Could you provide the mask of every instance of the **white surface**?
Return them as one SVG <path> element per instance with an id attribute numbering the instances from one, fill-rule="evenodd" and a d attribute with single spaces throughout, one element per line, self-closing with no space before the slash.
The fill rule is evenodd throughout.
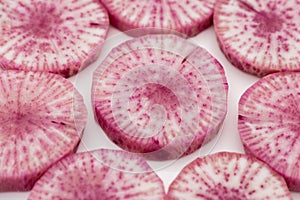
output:
<path id="1" fill-rule="evenodd" d="M 228 108 L 228 112 L 222 128 L 218 136 L 212 141 L 204 147 L 192 154 L 184 157 L 174 162 L 152 162 L 150 163 L 157 173 L 162 178 L 167 188 L 170 183 L 184 166 L 198 156 L 202 156 L 211 153 L 222 151 L 244 152 L 237 129 L 237 114 L 238 102 L 241 95 L 248 87 L 258 80 L 258 78 L 247 74 L 239 70 L 230 64 L 220 50 L 217 43 L 213 27 L 211 27 L 195 37 L 188 39 L 192 42 L 207 49 L 211 54 L 215 56 L 224 67 L 229 85 Z M 100 64 L 103 59 L 112 48 L 123 41 L 130 38 L 130 37 L 111 27 L 108 36 L 98 60 L 76 76 L 71 78 L 71 79 L 84 97 L 89 111 L 88 122 L 82 141 L 79 147 L 78 151 L 82 151 L 91 150 L 99 148 L 104 148 L 117 149 L 118 147 L 111 142 L 105 135 L 95 121 L 92 110 L 90 98 L 91 94 L 92 74 L 95 68 Z M 10 193 L 0 193 L 0 200 L 5 200 L 9 199 L 18 200 L 25 200 L 28 196 L 29 192 L 12 192 Z M 295 200 L 300 200 L 300 193 L 292 193 Z"/>

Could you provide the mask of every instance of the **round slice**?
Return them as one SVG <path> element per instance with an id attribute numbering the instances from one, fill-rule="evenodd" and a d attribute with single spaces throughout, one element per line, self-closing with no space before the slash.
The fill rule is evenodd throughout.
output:
<path id="1" fill-rule="evenodd" d="M 106 150 L 102 149 L 96 151 L 74 154 L 62 160 L 50 169 L 45 174 L 35 185 L 29 196 L 28 200 L 50 200 L 54 199 L 73 200 L 127 200 L 140 200 L 144 199 L 151 200 L 160 200 L 164 199 L 165 195 L 163 184 L 159 177 L 155 174 L 145 160 L 141 158 L 126 152 L 115 150 Z"/>
<path id="2" fill-rule="evenodd" d="M 31 189 L 34 183 L 48 167 L 66 155 L 72 153 L 77 146 L 86 123 L 87 111 L 82 97 L 73 86 L 71 82 L 58 75 L 47 73 L 6 70 L 0 73 L 0 173 L 0 191 L 28 190 Z"/>
<path id="3" fill-rule="evenodd" d="M 292 197 L 283 178 L 262 162 L 250 156 L 236 153 L 224 152 L 206 156 L 203 158 L 198 158 L 183 168 L 183 169 L 172 183 L 169 188 L 168 194 L 166 199 L 171 200 L 189 200 L 193 199 L 206 200 L 267 200 L 271 199 L 282 200 L 292 200 Z"/>
<path id="4" fill-rule="evenodd" d="M 0 0 L 0 67 L 7 69 L 14 69 L 30 71 L 50 72 L 59 74 L 65 77 L 72 76 L 87 66 L 96 59 L 100 50 L 101 46 L 105 39 L 109 24 L 108 14 L 98 0 L 87 0 L 83 1 L 79 0 L 44 1 L 36 0 Z"/>
<path id="5" fill-rule="evenodd" d="M 100 0 L 107 9 L 109 13 L 112 25 L 123 31 L 127 31 L 128 34 L 146 33 L 151 31 L 156 32 L 178 32 L 187 36 L 194 36 L 208 27 L 212 25 L 213 7 L 216 0 L 162 0 L 150 0 L 152 1 L 144 0 Z M 129 31 L 127 30 L 138 29 L 134 31 Z"/>
<path id="6" fill-rule="evenodd" d="M 300 28 L 300 0 L 279 1 L 273 0 L 218 0 L 215 5 L 214 22 L 215 30 L 219 44 L 224 53 L 231 63 L 245 72 L 259 76 L 263 76 L 270 73 L 282 71 L 300 71 L 300 60 L 299 58 L 300 48 L 299 44 L 300 40 L 299 36 Z"/>
<path id="7" fill-rule="evenodd" d="M 290 189 L 296 191 L 300 191 L 300 133 L 299 135 L 300 126 L 299 122 L 300 118 L 300 108 L 299 104 L 300 100 L 300 73 L 275 73 L 260 80 L 248 89 L 242 96 L 239 103 L 239 110 L 238 129 L 246 151 L 268 164 L 277 172 L 284 176 Z"/>
<path id="8" fill-rule="evenodd" d="M 145 153 L 152 152 L 149 156 L 160 158 L 175 158 L 181 155 L 190 153 L 197 149 L 206 141 L 216 134 L 226 115 L 227 91 L 228 87 L 222 66 L 205 50 L 175 35 L 161 34 L 163 35 L 148 35 L 128 41 L 113 49 L 96 70 L 93 77 L 92 98 L 95 114 L 98 122 L 112 141 L 124 149 L 134 152 Z"/>

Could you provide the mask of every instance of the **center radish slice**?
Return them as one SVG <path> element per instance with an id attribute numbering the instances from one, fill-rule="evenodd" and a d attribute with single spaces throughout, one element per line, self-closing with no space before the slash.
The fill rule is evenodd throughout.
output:
<path id="1" fill-rule="evenodd" d="M 248 73 L 260 76 L 264 76 L 271 73 L 283 71 L 300 71 L 300 63 L 299 56 L 300 48 L 299 44 L 300 40 L 299 36 L 300 28 L 300 0 L 288 0 L 283 1 L 271 0 L 217 0 L 215 5 L 214 22 L 216 34 L 221 48 L 229 60 L 237 67 Z"/>
<path id="2" fill-rule="evenodd" d="M 216 134 L 226 114 L 227 92 L 227 83 L 222 66 L 205 50 L 179 37 L 172 35 L 148 35 L 125 42 L 113 49 L 94 73 L 93 80 L 92 97 L 96 118 L 103 129 L 113 142 L 125 149 L 135 152 L 146 153 L 158 151 L 154 157 L 177 157 L 184 153 L 191 153 Z"/>
<path id="3" fill-rule="evenodd" d="M 14 191 L 18 190 L 22 191 L 31 189 L 36 180 L 52 165 L 66 155 L 73 153 L 77 146 L 86 123 L 87 111 L 82 97 L 74 87 L 72 83 L 60 76 L 50 73 L 30 72 L 6 70 L 0 73 L 0 150 L 0 191 Z"/>
<path id="4" fill-rule="evenodd" d="M 86 67 L 97 58 L 107 33 L 109 25 L 108 15 L 104 7 L 100 4 L 98 0 L 87 0 L 83 1 L 77 0 L 73 1 L 69 0 L 53 1 L 27 0 L 2 0 L 0 4 L 0 67 L 7 69 L 14 69 L 30 71 L 50 72 L 59 74 L 65 77 L 71 76 Z"/>

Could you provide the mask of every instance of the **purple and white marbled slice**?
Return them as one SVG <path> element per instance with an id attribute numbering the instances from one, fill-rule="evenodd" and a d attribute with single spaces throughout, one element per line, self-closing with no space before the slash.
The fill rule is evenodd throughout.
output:
<path id="1" fill-rule="evenodd" d="M 274 72 L 285 71 L 300 71 L 300 57 L 299 59 L 300 47 L 299 43 L 300 41 L 300 0 L 281 0 L 277 1 L 273 0 L 218 0 L 215 5 L 214 24 L 217 37 L 220 46 L 222 50 L 231 63 L 240 69 L 248 73 L 261 77 Z"/>
<path id="2" fill-rule="evenodd" d="M 164 186 L 160 178 L 152 170 L 145 160 L 141 158 L 124 151 L 100 149 L 93 151 L 74 154 L 63 159 L 47 171 L 35 185 L 29 196 L 28 200 L 35 200 L 39 199 L 46 200 L 58 199 L 71 200 L 77 199 L 86 200 L 139 200 L 143 199 L 152 200 L 162 200 L 165 196 Z"/>
<path id="3" fill-rule="evenodd" d="M 263 78 L 248 89 L 242 96 L 239 103 L 239 112 L 238 129 L 244 146 L 246 151 L 266 163 L 285 178 L 290 189 L 296 191 L 300 191 L 300 149 L 299 118 L 300 82 L 300 73 L 291 72 L 289 73 L 274 73 Z"/>
<path id="4" fill-rule="evenodd" d="M 199 148 L 217 133 L 226 115 L 227 95 L 228 86 L 223 68 L 216 59 L 211 56 L 207 51 L 175 35 L 161 34 L 163 35 L 148 35 L 130 40 L 114 48 L 95 71 L 93 77 L 92 100 L 96 118 L 102 128 L 111 140 L 121 147 L 132 152 L 147 153 L 153 157 L 165 159 L 178 157 L 192 152 Z"/>
<path id="5" fill-rule="evenodd" d="M 104 7 L 100 4 L 98 0 L 87 0 L 83 1 L 77 0 L 42 1 L 38 0 L 0 0 L 0 66 L 4 69 L 14 69 L 30 71 L 36 71 L 56 73 L 66 77 L 72 76 L 87 66 L 96 59 L 100 51 L 102 44 L 105 40 L 109 25 L 109 20 L 108 15 Z"/>
<path id="6" fill-rule="evenodd" d="M 150 0 L 152 1 L 144 0 L 100 0 L 107 9 L 109 13 L 111 22 L 115 27 L 132 35 L 150 32 L 152 31 L 157 32 L 163 32 L 174 31 L 190 37 L 195 35 L 212 25 L 213 8 L 216 0 Z M 138 29 L 135 31 L 129 31 L 133 29 Z"/>
<path id="7" fill-rule="evenodd" d="M 54 163 L 66 155 L 73 153 L 79 142 L 86 123 L 87 111 L 82 97 L 69 81 L 59 75 L 48 73 L 5 70 L 0 73 L 0 173 L 0 191 L 22 191 L 31 189 L 36 180 Z"/>
<path id="8" fill-rule="evenodd" d="M 188 200 L 192 199 L 207 200 L 259 200 L 273 199 L 280 200 L 292 200 L 292 197 L 283 178 L 265 164 L 251 156 L 236 153 L 224 152 L 219 152 L 219 153 L 208 155 L 202 158 L 198 158 L 183 168 L 183 169 L 170 185 L 166 200 Z"/>

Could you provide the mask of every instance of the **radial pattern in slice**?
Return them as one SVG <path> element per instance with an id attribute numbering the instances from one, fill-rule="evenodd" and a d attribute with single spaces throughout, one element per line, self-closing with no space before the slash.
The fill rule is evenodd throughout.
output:
<path id="1" fill-rule="evenodd" d="M 55 199 L 74 200 L 99 200 L 139 200 L 143 199 L 156 200 L 160 200 L 164 199 L 165 195 L 163 184 L 159 177 L 155 174 L 145 160 L 130 153 L 116 150 L 106 150 L 102 149 L 96 151 L 74 154 L 60 161 L 48 171 L 45 174 L 35 185 L 29 196 L 28 200 L 34 200 L 38 199 L 49 200 Z"/>
<path id="2" fill-rule="evenodd" d="M 133 152 L 146 153 L 153 152 L 147 155 L 158 158 L 173 158 L 185 153 L 190 153 L 199 148 L 203 143 L 216 134 L 226 114 L 227 92 L 227 84 L 222 65 L 205 50 L 174 35 L 163 34 L 161 35 L 148 35 L 128 41 L 113 49 L 96 70 L 93 77 L 92 99 L 96 117 L 102 128 L 111 139 L 115 143 L 123 148 Z"/>
<path id="3" fill-rule="evenodd" d="M 7 70 L 0 73 L 0 175 L 0 191 L 29 190 L 44 171 L 55 162 L 64 156 L 73 152 L 77 146 L 86 121 L 87 113 L 82 96 L 76 91 L 71 82 L 58 75 L 47 73 L 15 71 Z"/>
<path id="4" fill-rule="evenodd" d="M 291 190 L 300 191 L 300 132 L 299 134 L 300 127 L 299 123 L 300 117 L 300 109 L 299 105 L 300 97 L 300 73 L 277 73 L 267 76 L 259 81 L 247 90 L 240 99 L 239 106 L 239 114 L 238 127 L 242 141 L 247 152 L 252 154 L 272 167 L 276 171 L 284 176 Z"/>
<path id="5" fill-rule="evenodd" d="M 287 186 L 283 178 L 265 164 L 251 156 L 236 153 L 224 152 L 214 154 L 206 156 L 203 158 L 198 158 L 183 168 L 183 169 L 171 184 L 169 188 L 168 194 L 166 199 L 171 200 L 189 200 L 193 199 L 206 200 L 265 200 L 269 199 L 284 200 L 293 200 Z"/>
<path id="6" fill-rule="evenodd" d="M 178 32 L 187 36 L 194 36 L 208 27 L 212 25 L 213 7 L 216 0 L 163 0 L 165 1 L 157 0 L 150 0 L 152 1 L 144 0 L 101 0 L 109 12 L 111 23 L 116 27 L 123 31 L 127 31 L 133 29 L 138 29 L 137 32 L 141 33 L 149 31 L 151 30 L 142 28 L 154 28 L 154 31 L 163 32 L 168 30 Z M 135 32 L 129 31 L 128 33 L 136 34 Z"/>
<path id="7" fill-rule="evenodd" d="M 7 69 L 19 69 L 29 71 L 45 71 L 59 74 L 65 77 L 72 76 L 95 60 L 105 39 L 109 24 L 108 15 L 103 6 L 96 0 L 84 0 L 86 1 L 77 0 L 73 1 L 69 0 L 52 1 L 30 0 L 0 0 L 0 67 Z"/>
<path id="8" fill-rule="evenodd" d="M 214 22 L 216 34 L 221 48 L 229 60 L 237 67 L 248 73 L 254 74 L 258 76 L 263 76 L 270 73 L 282 71 L 300 71 L 300 60 L 299 58 L 300 48 L 299 44 L 300 40 L 299 34 L 300 34 L 300 0 L 281 1 L 269 0 L 259 0 L 255 1 L 249 0 L 218 0 L 215 5 Z"/>

